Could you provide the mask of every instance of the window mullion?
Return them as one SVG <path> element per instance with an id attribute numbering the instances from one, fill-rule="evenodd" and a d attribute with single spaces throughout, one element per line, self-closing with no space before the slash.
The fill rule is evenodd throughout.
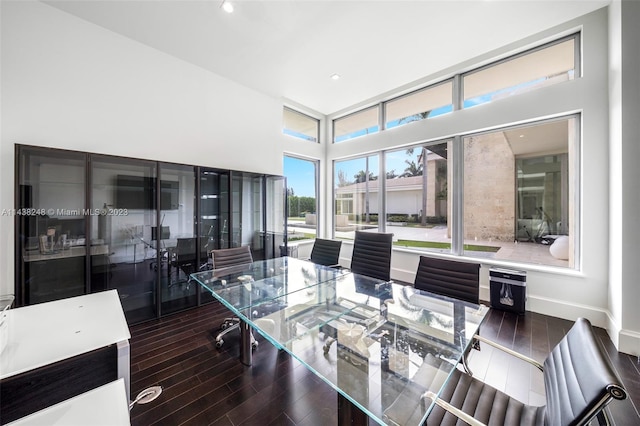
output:
<path id="1" fill-rule="evenodd" d="M 454 136 L 451 148 L 453 158 L 452 163 L 452 186 L 450 193 L 452 200 L 452 239 L 451 245 L 452 253 L 456 255 L 463 255 L 464 249 L 464 192 L 464 176 L 463 172 L 464 166 L 464 149 L 461 136 Z"/>
<path id="2" fill-rule="evenodd" d="M 452 90 L 453 107 L 453 111 L 457 111 L 462 109 L 463 105 L 463 88 L 462 84 L 463 80 L 461 74 L 456 74 L 453 79 Z"/>

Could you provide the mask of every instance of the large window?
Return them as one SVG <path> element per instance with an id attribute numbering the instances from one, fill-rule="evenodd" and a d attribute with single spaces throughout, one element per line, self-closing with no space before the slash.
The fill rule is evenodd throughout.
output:
<path id="1" fill-rule="evenodd" d="M 404 133 L 389 133 L 383 140 L 392 140 L 388 149 L 334 162 L 334 238 L 351 238 L 355 229 L 394 233 L 394 245 L 409 250 L 440 252 L 461 256 L 575 269 L 579 267 L 579 178 L 580 116 L 567 115 L 547 120 L 531 117 L 529 124 L 508 125 L 491 130 L 461 133 L 449 130 L 441 140 L 418 141 L 402 140 Z M 455 76 L 439 83 L 380 103 L 376 106 L 334 120 L 334 142 L 451 112 L 449 119 L 454 122 L 458 110 L 556 84 L 580 77 L 580 35 L 575 34 Z M 471 118 L 474 112 L 460 112 L 460 119 Z M 544 97 L 538 97 L 536 102 L 545 103 Z"/>
<path id="2" fill-rule="evenodd" d="M 385 128 L 390 128 L 444 114 L 449 113 L 453 111 L 453 85 L 451 80 L 441 84 L 417 91 L 385 103 Z"/>
<path id="3" fill-rule="evenodd" d="M 319 120 L 301 113 L 285 107 L 283 111 L 283 133 L 294 137 L 313 142 L 319 142 Z"/>
<path id="4" fill-rule="evenodd" d="M 463 76 L 463 88 L 464 96 L 463 107 L 466 108 L 525 92 L 552 84 L 574 79 L 575 75 L 577 62 L 575 57 L 576 35 L 566 40 L 555 43 L 517 56 L 508 60 L 503 61 L 469 73 Z"/>
<path id="5" fill-rule="evenodd" d="M 517 127 L 512 127 L 382 152 L 385 169 L 379 172 L 378 154 L 334 163 L 335 238 L 353 238 L 353 231 L 361 229 L 394 233 L 394 246 L 415 250 L 441 252 L 473 257 L 561 267 L 576 268 L 578 264 L 577 254 L 576 205 L 578 182 L 578 116 L 570 116 Z M 380 223 L 379 214 L 382 208 L 386 219 Z M 384 188 L 384 196 L 380 197 L 380 188 Z"/>
<path id="6" fill-rule="evenodd" d="M 382 104 L 367 108 L 337 119 L 333 120 L 333 141 L 337 143 L 368 134 L 378 132 L 382 128 L 386 130 L 412 122 L 421 120 L 486 103 L 573 79 L 580 75 L 579 33 L 490 64 L 446 80 L 387 101 Z M 458 85 L 453 84 L 458 78 L 462 83 Z M 383 105 L 383 114 L 380 113 L 380 105 Z M 459 98 L 462 102 L 453 102 Z"/>
<path id="7" fill-rule="evenodd" d="M 385 153 L 386 179 L 386 231 L 394 234 L 396 245 L 434 251 L 451 251 L 451 231 L 448 225 L 450 210 L 449 183 L 450 157 L 448 153 L 451 141 L 427 144 Z"/>
<path id="8" fill-rule="evenodd" d="M 573 247 L 576 246 L 574 216 L 575 183 L 577 178 L 575 158 L 577 119 L 572 117 L 559 120 L 548 121 L 529 126 L 512 128 L 465 137 L 463 141 L 464 149 L 464 229 L 465 255 L 477 257 L 488 257 L 556 266 L 574 267 L 576 263 Z M 558 240 L 554 250 L 549 249 Z"/>
<path id="9" fill-rule="evenodd" d="M 380 128 L 379 123 L 379 106 L 375 106 L 349 115 L 339 119 L 334 120 L 333 125 L 334 142 L 336 143 L 368 134 L 378 132 Z"/>
<path id="10" fill-rule="evenodd" d="M 287 233 L 288 241 L 292 241 L 304 239 L 311 239 L 316 237 L 318 224 L 317 195 L 317 180 L 318 162 L 313 160 L 308 160 L 285 155 L 284 160 L 284 174 L 287 179 L 288 222 L 287 223 L 288 229 Z"/>
<path id="11" fill-rule="evenodd" d="M 375 232 L 378 228 L 379 204 L 379 155 L 373 155 L 365 157 L 334 162 L 334 190 L 335 208 L 334 229 L 336 238 L 354 239 L 355 230 L 369 230 Z"/>

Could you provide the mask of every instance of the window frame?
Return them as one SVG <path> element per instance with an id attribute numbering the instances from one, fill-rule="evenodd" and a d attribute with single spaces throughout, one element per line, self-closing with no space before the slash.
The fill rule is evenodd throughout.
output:
<path id="1" fill-rule="evenodd" d="M 311 163 L 314 167 L 314 184 L 316 217 L 315 232 L 317 238 L 320 234 L 320 225 L 322 220 L 323 214 L 320 201 L 320 169 L 321 163 L 319 159 L 305 157 L 285 152 L 283 155 L 283 174 L 287 179 L 287 192 L 291 181 L 290 177 L 285 174 L 284 165 L 284 161 L 287 157 L 297 161 L 303 161 Z M 289 218 L 289 202 L 287 199 L 287 215 Z M 289 227 L 289 223 L 287 223 L 287 227 Z"/>
<path id="2" fill-rule="evenodd" d="M 375 133 L 383 132 L 387 130 L 386 105 L 393 102 L 422 91 L 428 90 L 451 81 L 452 85 L 452 113 L 462 110 L 468 109 L 471 107 L 464 107 L 464 77 L 528 55 L 568 41 L 574 39 L 573 54 L 574 67 L 573 74 L 573 80 L 577 79 L 582 77 L 581 35 L 581 31 L 577 31 L 548 42 L 521 51 L 490 62 L 466 71 L 459 72 L 430 84 L 419 87 L 409 92 L 386 100 L 373 105 L 367 106 L 338 117 L 331 119 L 331 139 L 333 144 L 345 142 Z M 378 108 L 378 117 L 377 130 L 374 132 L 368 132 L 362 135 L 352 136 L 336 141 L 336 122 L 366 111 L 373 108 Z M 401 126 L 393 126 L 388 129 L 392 129 Z"/>
<path id="3" fill-rule="evenodd" d="M 283 114 L 282 133 L 288 136 L 305 141 L 320 144 L 320 132 L 321 124 L 320 120 L 316 118 L 292 108 L 287 106 L 283 106 Z M 288 129 L 285 125 L 285 115 L 288 113 L 294 114 L 310 121 L 314 122 L 316 126 L 316 130 L 315 141 L 311 138 L 303 137 L 304 133 L 297 132 L 292 129 Z"/>
<path id="4" fill-rule="evenodd" d="M 376 215 L 377 219 L 377 224 L 375 227 L 378 232 L 385 232 L 385 221 L 379 219 L 386 217 L 386 204 L 384 191 L 386 191 L 385 184 L 386 179 L 381 170 L 384 168 L 383 151 L 378 151 L 350 157 L 332 160 L 332 184 L 331 188 L 332 208 L 332 216 L 333 220 L 330 234 L 332 238 L 349 239 L 336 236 L 336 229 L 337 225 L 336 221 L 337 214 L 336 209 L 338 201 L 348 201 L 353 208 L 358 202 L 357 198 L 351 193 L 349 197 L 337 198 L 337 185 L 336 164 L 362 159 L 368 165 L 377 170 L 377 177 L 373 181 L 377 181 L 377 200 L 376 207 L 377 213 L 370 213 L 370 215 Z M 367 222 L 356 221 L 356 225 Z M 357 181 L 349 185 L 358 185 Z M 377 159 L 377 161 L 371 162 L 372 159 Z M 356 214 L 356 212 L 350 212 L 349 214 Z M 369 191 L 368 186 L 364 191 Z"/>
<path id="5" fill-rule="evenodd" d="M 438 82 L 412 91 L 388 100 L 382 103 L 382 118 L 381 129 L 386 130 L 402 126 L 417 121 L 422 121 L 442 115 L 448 114 L 455 111 L 455 94 L 456 86 L 453 78 L 449 78 Z M 451 84 L 451 111 L 431 117 L 429 116 L 419 119 L 410 121 L 390 127 L 388 126 L 389 122 L 387 110 L 389 105 L 402 100 L 440 87 L 440 86 Z M 428 111 L 421 111 L 411 115 L 421 114 Z M 411 116 L 400 118 L 399 120 L 402 120 Z M 428 112 L 434 111 L 432 109 Z"/>
<path id="6" fill-rule="evenodd" d="M 460 83 L 459 88 L 460 109 L 468 109 L 478 105 L 482 105 L 494 101 L 485 102 L 475 105 L 465 107 L 465 90 L 464 83 L 465 77 L 482 72 L 517 59 L 522 58 L 535 53 L 563 43 L 573 39 L 574 43 L 573 50 L 573 58 L 574 66 L 573 71 L 574 75 L 573 80 L 582 77 L 581 57 L 580 54 L 581 36 L 580 32 L 574 33 L 534 47 L 505 57 L 465 72 L 459 74 Z M 524 84 L 525 82 L 518 84 Z"/>
<path id="7" fill-rule="evenodd" d="M 568 177 L 569 192 L 567 198 L 569 212 L 568 216 L 571 230 L 573 263 L 566 266 L 556 266 L 544 263 L 527 262 L 522 260 L 500 259 L 510 264 L 531 267 L 558 267 L 568 271 L 581 271 L 581 246 L 582 234 L 580 194 L 582 190 L 581 169 L 581 138 L 582 115 L 578 112 L 566 114 L 551 118 L 537 118 L 523 123 L 503 125 L 484 130 L 457 134 L 447 138 L 441 138 L 413 143 L 409 145 L 392 147 L 363 154 L 333 160 L 332 173 L 332 214 L 336 216 L 336 205 L 338 198 L 336 192 L 336 163 L 378 156 L 379 164 L 378 179 L 378 223 L 377 232 L 387 232 L 387 179 L 386 154 L 410 148 L 427 148 L 450 141 L 452 159 L 449 168 L 448 193 L 451 197 L 450 206 L 451 210 L 450 219 L 447 225 L 450 229 L 451 239 L 451 248 L 446 254 L 477 261 L 481 257 L 465 255 L 464 186 L 464 161 L 465 155 L 464 142 L 467 138 L 535 126 L 562 121 L 573 122 L 573 140 L 568 140 L 567 153 L 568 161 L 573 163 L 572 172 Z M 434 253 L 433 251 L 407 247 L 394 247 L 397 249 L 422 254 Z M 336 235 L 336 224 L 334 223 L 330 234 L 332 238 L 342 238 Z M 517 191 L 517 181 L 514 190 L 514 198 Z M 514 220 L 518 219 L 514 210 Z"/>
<path id="8" fill-rule="evenodd" d="M 379 102 L 378 104 L 372 105 L 334 119 L 332 121 L 332 143 L 337 144 L 380 132 L 384 130 L 381 118 L 382 105 Z M 342 120 L 355 117 L 360 114 L 363 114 L 371 110 L 376 110 L 377 121 L 375 126 L 359 129 L 353 132 L 345 134 L 344 138 L 336 141 L 336 123 Z M 359 132 L 364 132 L 363 134 L 355 135 L 353 134 Z M 369 129 L 375 127 L 375 130 L 369 132 Z"/>

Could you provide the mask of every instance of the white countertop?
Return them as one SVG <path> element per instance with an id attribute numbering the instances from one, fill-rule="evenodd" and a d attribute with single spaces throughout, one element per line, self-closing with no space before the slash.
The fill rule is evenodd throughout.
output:
<path id="1" fill-rule="evenodd" d="M 107 384 L 17 420 L 8 425 L 15 426 L 52 426 L 56 425 L 63 426 L 111 426 L 130 425 L 130 418 L 127 398 L 123 378 Z"/>
<path id="2" fill-rule="evenodd" d="M 8 332 L 7 345 L 0 355 L 0 380 L 12 376 L 97 349 L 130 339 L 130 334 L 119 297 L 116 289 L 13 309 L 7 310 Z"/>

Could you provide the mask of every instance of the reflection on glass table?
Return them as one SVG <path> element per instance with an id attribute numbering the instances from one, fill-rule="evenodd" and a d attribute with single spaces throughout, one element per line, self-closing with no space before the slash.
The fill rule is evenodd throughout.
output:
<path id="1" fill-rule="evenodd" d="M 420 424 L 432 407 L 422 396 L 427 390 L 438 394 L 452 371 L 468 349 L 472 338 L 489 308 L 431 294 L 420 290 L 318 265 L 293 258 L 283 257 L 254 263 L 246 267 L 220 272 L 206 271 L 191 276 L 244 321 L 247 330 L 241 339 L 241 360 L 250 366 L 250 327 L 276 346 L 286 351 L 339 392 L 339 421 L 367 424 L 367 417 L 381 424 Z"/>

